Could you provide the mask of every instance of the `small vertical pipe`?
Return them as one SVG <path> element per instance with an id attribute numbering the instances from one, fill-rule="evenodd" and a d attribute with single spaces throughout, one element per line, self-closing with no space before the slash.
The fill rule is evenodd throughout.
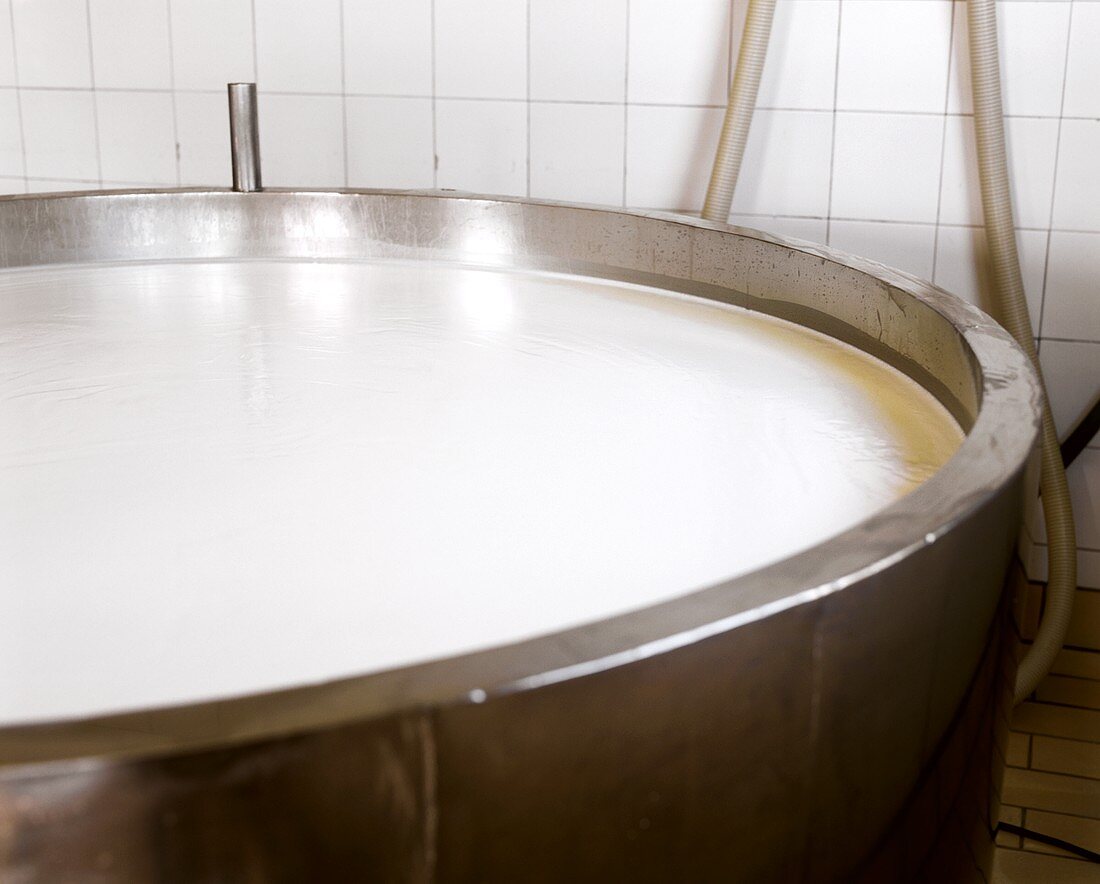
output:
<path id="1" fill-rule="evenodd" d="M 258 118 L 255 83 L 229 83 L 228 94 L 233 185 L 233 190 L 239 192 L 249 192 L 262 190 L 259 145 Z"/>

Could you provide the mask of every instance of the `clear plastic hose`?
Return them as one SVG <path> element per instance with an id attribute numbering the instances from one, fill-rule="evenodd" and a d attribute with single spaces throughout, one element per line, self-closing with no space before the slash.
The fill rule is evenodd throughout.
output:
<path id="1" fill-rule="evenodd" d="M 722 128 L 702 213 L 703 219 L 727 223 L 756 103 L 760 79 L 764 66 L 774 13 L 776 0 L 750 0 L 736 66 Z"/>
<path id="2" fill-rule="evenodd" d="M 1024 292 L 1017 250 L 1004 135 L 995 0 L 968 0 L 968 15 L 973 99 L 980 182 L 987 238 L 991 259 L 997 318 L 1026 351 L 1042 377 Z M 1030 651 L 1019 665 L 1015 693 L 1017 703 L 1031 694 L 1048 671 L 1064 641 L 1069 624 L 1076 585 L 1076 541 L 1072 507 L 1055 428 L 1044 387 L 1040 486 L 1049 544 L 1048 588 L 1043 619 Z M 750 0 L 736 67 L 702 215 L 707 220 L 727 222 L 751 123 L 774 16 L 775 0 Z"/>
<path id="3" fill-rule="evenodd" d="M 1021 277 L 1006 156 L 1001 95 L 995 0 L 967 0 L 973 101 L 979 172 L 986 233 L 991 260 L 997 318 L 1025 350 L 1038 371 L 1040 367 Z M 1044 386 L 1041 446 L 1040 488 L 1049 544 L 1048 584 L 1043 618 L 1031 648 L 1019 665 L 1015 690 L 1017 703 L 1029 696 L 1049 670 L 1064 641 L 1069 624 L 1076 587 L 1076 540 L 1071 501 L 1055 428 Z"/>

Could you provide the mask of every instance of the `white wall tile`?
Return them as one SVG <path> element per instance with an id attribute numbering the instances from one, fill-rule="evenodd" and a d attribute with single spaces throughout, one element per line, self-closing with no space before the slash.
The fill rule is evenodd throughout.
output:
<path id="1" fill-rule="evenodd" d="M 91 92 L 51 91 L 24 91 L 21 95 L 28 176 L 43 178 L 65 178 L 96 181 L 100 178 L 97 155 L 94 97 Z"/>
<path id="2" fill-rule="evenodd" d="M 1073 504 L 1079 546 L 1093 550 L 1100 550 L 1100 449 L 1089 448 L 1083 451 L 1067 471 L 1067 479 L 1069 483 Z M 1100 622 L 1097 622 L 1090 633 L 1093 637 L 1092 646 L 1100 649 Z"/>
<path id="3" fill-rule="evenodd" d="M 666 0 L 631 0 L 629 14 L 628 101 L 633 102 L 677 104 L 725 104 L 729 81 L 730 0 L 693 0 L 689 3 L 671 3 Z"/>
<path id="4" fill-rule="evenodd" d="M 1078 3 L 1073 8 L 1068 60 L 1066 73 L 1064 113 L 1070 116 L 1100 117 L 1100 16 L 1100 4 L 1086 4 Z"/>
<path id="5" fill-rule="evenodd" d="M 254 0 L 258 88 L 265 91 L 340 93 L 342 80 L 341 69 L 340 0 Z"/>
<path id="6" fill-rule="evenodd" d="M 33 0 L 33 2 L 17 2 L 13 5 L 19 84 L 24 87 L 87 87 L 92 85 L 86 0 Z"/>
<path id="7" fill-rule="evenodd" d="M 1100 448 L 1090 448 L 1083 450 L 1074 463 L 1067 469 L 1066 474 L 1072 500 L 1078 546 L 1083 549 L 1100 550 Z M 1036 508 L 1036 523 L 1032 529 L 1039 544 L 1046 544 L 1047 536 L 1040 506 Z M 1100 588 L 1100 575 L 1090 570 L 1087 579 L 1081 579 L 1083 575 L 1079 574 L 1079 585 Z M 1080 630 L 1079 611 L 1075 608 L 1074 625 Z M 1083 564 L 1079 556 L 1078 565 L 1080 571 Z M 1095 644 L 1100 646 L 1100 634 Z M 1095 561 L 1089 564 L 1095 567 Z"/>
<path id="8" fill-rule="evenodd" d="M 1040 357 L 1053 415 L 1059 436 L 1064 439 L 1086 413 L 1100 395 L 1100 342 L 1076 342 L 1052 340 L 1043 340 L 1040 349 Z M 1100 438 L 1092 440 L 1092 445 L 1100 447 Z"/>
<path id="9" fill-rule="evenodd" d="M 171 0 L 171 18 L 175 86 L 180 89 L 224 89 L 229 82 L 250 82 L 256 79 L 253 39 L 252 0 Z"/>
<path id="10" fill-rule="evenodd" d="M 790 0 L 777 4 L 765 67 L 762 74 L 757 103 L 758 107 L 813 109 L 829 109 L 833 107 L 838 38 L 839 0 Z M 734 34 L 734 62 L 741 37 L 740 32 L 743 21 L 739 19 Z"/>
<path id="11" fill-rule="evenodd" d="M 169 89 L 172 84 L 170 61 L 168 11 L 167 3 L 153 0 L 90 0 L 89 5 L 95 84 L 97 88 L 148 89 Z"/>
<path id="12" fill-rule="evenodd" d="M 1009 158 L 1010 182 L 1017 226 L 1025 227 L 1046 227 L 1049 223 L 1058 139 L 1058 121 L 1054 119 L 1010 118 L 1005 121 L 1006 142 Z M 946 121 L 940 221 L 946 224 L 984 224 L 981 200 L 973 117 L 949 116 Z"/>
<path id="13" fill-rule="evenodd" d="M 476 101 L 456 99 L 438 99 L 436 106 L 436 147 L 438 159 L 438 186 L 487 194 L 525 195 L 527 186 L 527 108 L 523 103 L 503 101 Z"/>
<path id="14" fill-rule="evenodd" d="M 431 0 L 351 0 L 344 3 L 345 88 L 350 93 L 365 93 L 419 96 L 429 96 L 432 91 L 431 51 L 432 42 L 431 19 Z"/>
<path id="15" fill-rule="evenodd" d="M 1042 336 L 1083 340 L 1100 341 L 1100 233 L 1076 233 L 1053 231 L 1051 235 L 1048 273 L 1042 332 Z"/>
<path id="16" fill-rule="evenodd" d="M 1100 175 L 1098 171 L 1098 158 L 1100 154 L 1100 120 L 1094 119 L 1087 120 L 1067 119 L 1062 122 L 1058 156 L 1058 171 L 1053 216 L 1053 227 L 1080 230 L 1100 230 Z"/>
<path id="17" fill-rule="evenodd" d="M 937 237 L 935 273 L 933 279 L 935 284 L 990 313 L 995 312 L 989 266 L 989 256 L 984 229 L 979 227 L 940 226 Z M 1046 253 L 1047 233 L 1043 231 L 1023 231 L 1017 230 L 1017 245 L 1029 314 L 1034 331 L 1038 334 L 1043 292 L 1043 282 Z"/>
<path id="18" fill-rule="evenodd" d="M 781 216 L 770 216 L 731 214 L 729 223 L 735 225 L 803 240 L 812 243 L 824 243 L 827 231 L 827 223 L 825 219 L 815 218 L 796 218 Z"/>
<path id="19" fill-rule="evenodd" d="M 435 0 L 436 90 L 439 96 L 482 98 L 525 98 L 527 93 L 527 4 L 513 0 Z"/>
<path id="20" fill-rule="evenodd" d="M 17 84 L 14 55 L 13 51 L 14 47 L 13 35 L 11 29 L 11 0 L 0 0 L 0 86 L 12 86 Z"/>
<path id="21" fill-rule="evenodd" d="M 936 221 L 943 122 L 941 117 L 890 114 L 838 113 L 836 119 L 832 204 L 833 217 L 861 220 L 882 220 L 932 222 Z"/>
<path id="22" fill-rule="evenodd" d="M 937 112 L 945 108 L 952 12 L 950 3 L 927 0 L 848 0 L 844 3 L 840 27 L 840 43 L 837 78 L 837 108 L 853 110 L 908 111 Z"/>
<path id="23" fill-rule="evenodd" d="M 25 173 L 23 162 L 23 147 L 19 120 L 18 97 L 15 90 L 0 90 L 0 143 L 0 176 L 9 177 L 22 177 Z"/>
<path id="24" fill-rule="evenodd" d="M 229 141 L 227 97 L 220 93 L 178 93 L 176 97 L 176 122 L 179 151 L 180 184 L 184 186 L 232 186 L 232 177 Z M 261 151 L 261 166 L 265 158 Z"/>
<path id="25" fill-rule="evenodd" d="M 554 104 L 532 104 L 530 122 L 531 197 L 621 206 L 623 197 L 624 139 L 624 110 L 620 105 Z"/>
<path id="26" fill-rule="evenodd" d="M 628 113 L 626 136 L 627 148 L 627 180 L 626 205 L 634 207 L 671 209 L 697 212 L 701 210 L 723 116 L 722 110 L 710 108 L 631 106 Z"/>
<path id="27" fill-rule="evenodd" d="M 627 0 L 531 0 L 530 8 L 531 98 L 565 101 L 623 101 L 625 97 L 626 44 L 627 32 Z"/>
<path id="28" fill-rule="evenodd" d="M 342 187 L 345 181 L 342 98 L 333 96 L 260 95 L 259 100 L 262 173 L 264 186 L 295 187 Z"/>
<path id="29" fill-rule="evenodd" d="M 1080 549 L 1078 555 L 1078 586 L 1083 587 L 1088 587 L 1100 590 L 1100 552 Z"/>
<path id="30" fill-rule="evenodd" d="M 1060 111 L 1070 13 L 1070 3 L 1038 1 L 999 3 L 997 16 L 1001 67 L 1002 97 L 1005 113 L 1019 115 L 1058 116 Z M 956 2 L 948 113 L 972 113 L 967 16 L 967 3 Z"/>
<path id="31" fill-rule="evenodd" d="M 834 220 L 830 226 L 830 245 L 855 255 L 866 257 L 886 265 L 912 274 L 922 279 L 930 279 L 933 272 L 936 231 L 934 225 L 889 224 L 869 222 Z"/>
<path id="32" fill-rule="evenodd" d="M 177 178 L 175 156 L 175 141 L 171 95 L 162 93 L 110 92 L 97 95 L 97 106 L 102 178 L 106 181 L 166 185 L 175 185 Z"/>
<path id="33" fill-rule="evenodd" d="M 761 110 L 755 114 L 732 207 L 735 212 L 757 214 L 826 216 L 828 212 L 832 114 L 806 111 Z M 713 156 L 704 166 L 708 175 Z"/>
<path id="34" fill-rule="evenodd" d="M 1048 233 L 1042 230 L 1018 230 L 1016 233 L 1018 254 L 1021 267 L 1021 276 L 1025 289 L 1025 297 L 1028 304 L 1029 316 L 1034 334 L 1038 335 L 1040 331 L 1040 308 L 1044 300 L 1044 282 L 1047 264 Z M 992 299 L 992 279 L 985 281 L 988 289 L 987 301 Z M 984 228 L 981 232 L 981 246 L 985 249 Z M 979 272 L 986 273 L 986 266 L 984 262 Z"/>
<path id="35" fill-rule="evenodd" d="M 26 186 L 25 179 L 21 177 L 0 177 L 0 194 L 6 195 L 17 194 L 22 194 L 26 192 Z"/>
<path id="36" fill-rule="evenodd" d="M 352 97 L 347 99 L 348 186 L 390 188 L 429 188 L 433 186 L 434 168 L 432 109 L 431 98 L 374 98 Z"/>

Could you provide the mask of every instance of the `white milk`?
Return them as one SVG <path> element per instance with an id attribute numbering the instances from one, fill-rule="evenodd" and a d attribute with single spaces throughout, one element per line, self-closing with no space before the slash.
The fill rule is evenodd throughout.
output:
<path id="1" fill-rule="evenodd" d="M 0 275 L 0 723 L 69 717 L 234 695 L 375 671 L 516 641 L 660 602 L 765 565 L 840 532 L 897 499 L 937 470 L 959 446 L 962 432 L 941 405 L 905 375 L 850 347 L 792 324 L 682 296 L 600 281 L 416 263 L 235 263 L 39 268 Z"/>

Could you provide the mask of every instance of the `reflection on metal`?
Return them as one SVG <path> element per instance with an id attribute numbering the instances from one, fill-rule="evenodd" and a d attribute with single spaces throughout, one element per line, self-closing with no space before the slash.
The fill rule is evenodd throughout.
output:
<path id="1" fill-rule="evenodd" d="M 254 192 L 262 189 L 256 87 L 255 83 L 232 83 L 227 86 L 229 108 L 233 190 L 239 192 Z"/>
<path id="2" fill-rule="evenodd" d="M 834 252 L 745 230 L 669 216 L 437 193 L 196 192 L 0 198 L 0 260 L 6 266 L 137 259 L 398 257 L 554 269 L 663 286 L 789 318 L 861 347 L 907 372 L 952 410 L 969 434 L 954 458 L 920 488 L 851 530 L 763 569 L 657 606 L 505 647 L 342 681 L 186 707 L 0 729 L 0 878 L 27 881 L 365 880 L 900 881 L 967 867 L 973 877 L 989 857 L 988 812 L 999 774 L 993 762 L 998 705 L 1012 679 L 997 612 L 1018 523 L 1019 493 L 1036 438 L 1039 392 L 1026 356 L 991 319 L 931 286 Z"/>

